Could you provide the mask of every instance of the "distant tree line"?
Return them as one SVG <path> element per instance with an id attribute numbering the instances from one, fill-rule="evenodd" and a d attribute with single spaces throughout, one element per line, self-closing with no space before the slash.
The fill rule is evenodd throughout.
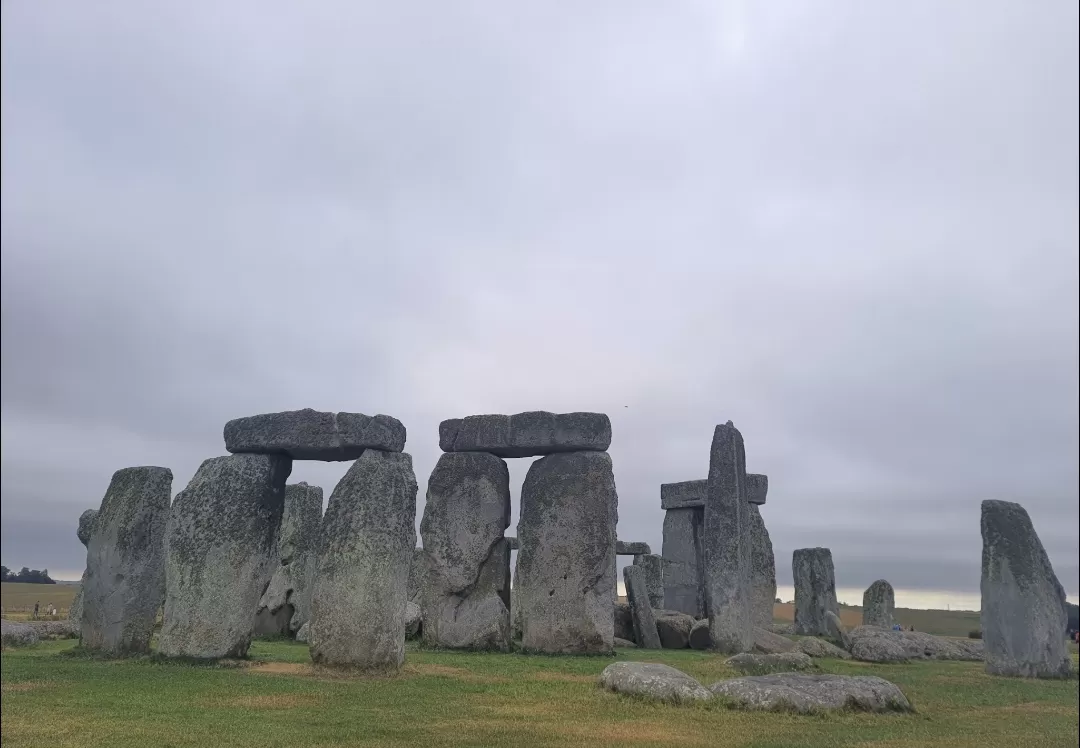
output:
<path id="1" fill-rule="evenodd" d="M 50 577 L 47 569 L 41 570 L 34 570 L 24 567 L 17 573 L 13 573 L 5 566 L 0 566 L 0 581 L 5 582 L 30 583 L 33 584 L 56 584 L 55 580 Z"/>

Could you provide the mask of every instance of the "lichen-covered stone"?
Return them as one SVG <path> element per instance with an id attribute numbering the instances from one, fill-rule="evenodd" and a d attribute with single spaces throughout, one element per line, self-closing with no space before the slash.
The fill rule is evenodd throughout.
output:
<path id="1" fill-rule="evenodd" d="M 80 516 L 78 521 L 77 534 L 78 539 L 84 546 L 88 546 L 93 532 L 94 524 L 100 510 L 94 509 L 86 509 Z"/>
<path id="2" fill-rule="evenodd" d="M 754 505 L 762 505 L 766 503 L 768 488 L 768 476 L 763 474 L 748 474 L 746 476 L 746 483 L 747 501 Z"/>
<path id="3" fill-rule="evenodd" d="M 846 650 L 850 650 L 851 642 L 849 634 L 838 613 L 829 610 L 825 612 L 825 623 L 828 634 L 831 639 Z"/>
<path id="4" fill-rule="evenodd" d="M 317 561 L 317 552 L 323 500 L 322 488 L 302 482 L 286 486 L 283 515 L 277 545 L 277 564 L 273 571 L 270 583 L 258 604 L 256 631 L 260 633 L 275 633 L 292 636 L 309 619 L 311 595 Z M 270 631 L 260 631 L 259 617 L 273 621 Z"/>
<path id="5" fill-rule="evenodd" d="M 406 603 L 405 614 L 405 633 L 406 639 L 415 639 L 420 635 L 422 626 L 422 612 L 420 606 L 410 601 Z"/>
<path id="6" fill-rule="evenodd" d="M 848 676 L 825 674 L 782 673 L 770 675 L 747 676 L 718 682 L 709 686 L 709 691 L 744 709 L 753 710 L 788 710 L 805 713 L 849 708 L 866 712 L 909 712 L 913 710 L 907 698 L 895 684 L 874 676 Z"/>
<path id="7" fill-rule="evenodd" d="M 688 639 L 689 646 L 693 649 L 698 650 L 704 650 L 711 649 L 712 645 L 712 641 L 709 626 L 709 622 L 706 617 L 705 619 L 697 620 L 691 630 Z"/>
<path id="8" fill-rule="evenodd" d="M 631 640 L 623 638 L 616 636 L 614 640 L 614 646 L 617 648 L 637 648 L 636 643 Z"/>
<path id="9" fill-rule="evenodd" d="M 623 569 L 625 587 L 630 608 L 634 635 L 633 639 L 641 648 L 650 649 L 661 649 L 662 643 L 657 628 L 657 623 L 648 600 L 648 596 L 643 573 L 640 567 L 629 565 Z"/>
<path id="10" fill-rule="evenodd" d="M 702 479 L 663 484 L 661 486 L 661 509 L 666 510 L 697 508 L 704 507 L 707 490 L 707 479 Z"/>
<path id="11" fill-rule="evenodd" d="M 231 453 L 284 454 L 298 460 L 343 461 L 355 460 L 367 449 L 396 452 L 402 452 L 406 442 L 406 429 L 398 419 L 380 414 L 373 417 L 358 413 L 333 413 L 305 409 L 294 411 L 263 414 L 230 420 L 224 428 L 225 449 Z"/>
<path id="12" fill-rule="evenodd" d="M 421 606 L 424 625 L 423 639 L 427 645 L 450 648 L 507 651 L 511 645 L 510 594 L 510 549 L 503 535 L 511 516 L 509 474 L 505 461 L 491 454 L 482 452 L 455 452 L 441 455 L 430 477 L 420 531 L 423 539 L 424 583 Z"/>
<path id="13" fill-rule="evenodd" d="M 422 548 L 415 548 L 412 554 L 407 589 L 408 600 L 415 603 L 419 606 L 424 584 L 425 570 L 425 563 Z"/>
<path id="14" fill-rule="evenodd" d="M 660 639 L 661 645 L 664 649 L 683 649 L 690 646 L 689 639 L 691 631 L 696 622 L 692 616 L 679 612 L 673 612 L 665 615 L 656 616 L 656 628 Z"/>
<path id="15" fill-rule="evenodd" d="M 766 627 L 772 624 L 776 590 L 776 579 L 775 560 L 771 538 L 766 527 L 758 506 L 751 503 L 748 507 L 748 530 L 750 541 L 750 591 L 751 621 L 754 626 Z"/>
<path id="16" fill-rule="evenodd" d="M 690 676 L 672 667 L 657 663 L 625 662 L 616 662 L 606 667 L 600 675 L 599 682 L 605 689 L 620 693 L 633 695 L 667 703 L 679 704 L 710 700 L 711 694 L 699 682 Z"/>
<path id="17" fill-rule="evenodd" d="M 799 639 L 796 643 L 796 648 L 812 657 L 817 658 L 851 659 L 851 654 L 845 650 L 823 639 L 815 637 L 806 637 Z"/>
<path id="18" fill-rule="evenodd" d="M 743 653 L 730 657 L 725 661 L 728 666 L 740 673 L 750 675 L 759 675 L 783 672 L 792 672 L 812 670 L 817 667 L 809 656 L 801 652 L 784 652 L 767 654 Z"/>
<path id="19" fill-rule="evenodd" d="M 479 451 L 492 453 L 500 457 L 529 457 L 581 451 L 607 451 L 611 441 L 611 424 L 607 414 L 582 412 L 559 414 L 542 411 L 533 411 L 509 415 L 475 415 L 460 419 L 445 420 L 440 425 L 440 448 L 445 452 Z"/>
<path id="20" fill-rule="evenodd" d="M 818 547 L 794 550 L 792 563 L 795 595 L 795 610 L 794 615 L 795 633 L 801 635 L 830 636 L 825 616 L 827 610 L 839 614 L 839 608 L 836 596 L 834 568 L 830 549 Z"/>
<path id="21" fill-rule="evenodd" d="M 890 630 L 894 624 L 895 599 L 893 587 L 888 581 L 881 579 L 872 583 L 863 594 L 862 621 L 863 625 L 876 626 Z"/>
<path id="22" fill-rule="evenodd" d="M 83 604 L 82 606 L 83 592 L 86 585 L 86 571 L 84 567 L 79 586 L 69 607 L 68 619 L 75 624 L 76 629 L 81 628 Z M 84 547 L 88 545 L 91 535 L 94 521 L 98 513 L 98 509 L 87 509 L 79 516 L 77 531 L 77 537 Z"/>
<path id="23" fill-rule="evenodd" d="M 0 641 L 4 647 L 15 647 L 30 646 L 39 643 L 40 639 L 36 629 L 24 622 L 11 621 L 7 619 L 0 619 Z"/>
<path id="24" fill-rule="evenodd" d="M 272 575 L 284 503 L 285 483 L 291 471 L 292 460 L 282 455 L 239 454 L 205 460 L 185 489 L 178 493 L 171 507 L 165 539 L 165 607 L 158 649 L 164 655 L 207 659 L 245 656 L 250 645 L 256 609 Z"/>
<path id="25" fill-rule="evenodd" d="M 664 608 L 663 568 L 664 560 L 662 556 L 654 554 L 643 554 L 634 557 L 633 565 L 642 567 L 648 592 L 650 603 L 653 608 Z"/>
<path id="26" fill-rule="evenodd" d="M 754 627 L 754 651 L 766 654 L 775 654 L 794 651 L 797 649 L 796 645 L 794 641 L 783 636 L 759 627 Z"/>
<path id="27" fill-rule="evenodd" d="M 415 520 L 417 485 L 410 454 L 369 449 L 355 461 L 331 493 L 321 527 L 308 642 L 313 661 L 319 665 L 345 666 L 372 673 L 398 671 L 404 661 L 405 620 L 410 562 L 416 545 Z"/>
<path id="28" fill-rule="evenodd" d="M 664 608 L 680 611 L 700 619 L 706 616 L 705 599 L 703 550 L 704 508 L 671 509 L 666 512 L 663 525 L 663 540 L 662 555 L 664 559 L 663 572 Z"/>
<path id="29" fill-rule="evenodd" d="M 521 491 L 521 512 L 518 528 L 520 547 L 518 554 L 518 599 L 522 615 L 522 646 L 524 650 L 553 653 L 609 653 L 612 649 L 615 584 L 615 532 L 618 502 L 611 459 L 607 453 L 582 451 L 550 455 L 531 463 Z"/>
<path id="30" fill-rule="evenodd" d="M 715 428 L 710 455 L 710 466 L 704 516 L 704 561 L 706 596 L 713 648 L 724 653 L 737 653 L 751 650 L 753 638 L 750 608 L 750 583 L 751 547 L 749 530 L 749 506 L 746 491 L 745 451 L 741 433 L 729 421 Z"/>
<path id="31" fill-rule="evenodd" d="M 883 663 L 925 659 L 942 660 L 982 661 L 985 643 L 979 640 L 939 637 L 922 632 L 889 630 L 878 627 L 864 625 L 847 632 L 848 650 L 853 658 L 861 661 Z"/>
<path id="32" fill-rule="evenodd" d="M 1027 512 L 1020 504 L 1002 501 L 983 501 L 981 509 L 981 531 L 983 543 L 981 575 L 981 625 L 985 650 L 986 672 L 995 675 L 1046 678 L 1068 678 L 1072 671 L 1071 660 L 1064 636 L 1068 619 L 1065 594 Z"/>
<path id="33" fill-rule="evenodd" d="M 93 524 L 87 549 L 87 562 L 82 600 L 81 641 L 84 648 L 110 654 L 148 652 L 156 617 L 164 592 L 164 540 L 170 507 L 172 471 L 161 467 L 134 467 L 115 471 Z"/>
<path id="34" fill-rule="evenodd" d="M 296 634 L 295 638 L 297 642 L 307 643 L 310 630 L 310 622 L 306 622 L 308 623 L 303 624 Z"/>
<path id="35" fill-rule="evenodd" d="M 635 641 L 635 637 L 632 612 L 630 602 L 620 601 L 614 603 L 614 637 Z"/>
<path id="36" fill-rule="evenodd" d="M 650 546 L 646 543 L 641 541 L 625 541 L 617 540 L 616 545 L 616 554 L 619 555 L 639 556 L 645 554 L 651 554 Z"/>

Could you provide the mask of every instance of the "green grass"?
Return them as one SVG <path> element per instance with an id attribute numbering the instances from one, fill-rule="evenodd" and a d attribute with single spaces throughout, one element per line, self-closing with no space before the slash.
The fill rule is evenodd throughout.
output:
<path id="1" fill-rule="evenodd" d="M 42 612 L 51 603 L 58 608 L 61 618 L 66 618 L 70 606 L 80 585 L 75 584 L 37 584 L 2 582 L 0 586 L 0 608 L 5 618 L 16 620 L 31 617 L 35 602 L 39 603 Z"/>
<path id="2" fill-rule="evenodd" d="M 346 677 L 312 669 L 305 644 L 259 641 L 252 647 L 252 662 L 240 667 L 193 666 L 143 659 L 107 661 L 72 654 L 73 642 L 50 642 L 26 650 L 6 650 L 2 656 L 2 733 L 4 746 L 257 746 L 261 748 L 309 746 L 665 746 L 747 746 L 796 748 L 800 746 L 906 748 L 922 745 L 1025 748 L 1078 745 L 1078 681 L 1029 681 L 988 677 L 979 663 L 920 663 L 886 666 L 824 660 L 827 672 L 880 675 L 900 685 L 918 710 L 914 715 L 841 713 L 811 716 L 733 711 L 716 704 L 679 707 L 648 703 L 601 691 L 595 678 L 611 659 L 408 651 L 405 673 L 393 678 Z M 723 657 L 688 650 L 647 652 L 622 649 L 616 658 L 665 662 L 707 683 L 734 675 L 723 663 Z"/>

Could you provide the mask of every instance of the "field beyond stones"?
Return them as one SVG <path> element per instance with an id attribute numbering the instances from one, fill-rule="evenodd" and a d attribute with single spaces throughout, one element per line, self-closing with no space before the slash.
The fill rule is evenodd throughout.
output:
<path id="1" fill-rule="evenodd" d="M 598 674 L 612 659 L 409 651 L 404 674 L 390 678 L 350 677 L 313 670 L 304 643 L 256 641 L 249 662 L 221 665 L 189 665 L 145 659 L 103 661 L 75 652 L 75 641 L 59 641 L 2 653 L 2 731 L 4 747 L 245 746 L 296 748 L 300 746 L 639 746 L 880 747 L 949 746 L 1028 748 L 1078 745 L 1078 681 L 1032 681 L 986 676 L 979 662 L 926 662 L 891 666 L 819 660 L 824 672 L 879 675 L 900 685 L 918 711 L 913 715 L 838 714 L 806 716 L 735 711 L 716 704 L 679 707 L 649 703 L 602 691 L 596 684 Z M 707 683 L 733 676 L 721 656 L 688 650 L 619 650 L 614 659 L 665 662 Z"/>

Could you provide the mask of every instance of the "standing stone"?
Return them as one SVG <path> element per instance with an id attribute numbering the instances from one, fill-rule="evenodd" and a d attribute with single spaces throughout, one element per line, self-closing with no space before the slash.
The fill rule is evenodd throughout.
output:
<path id="1" fill-rule="evenodd" d="M 158 467 L 135 467 L 118 470 L 114 474 L 96 517 L 87 547 L 87 562 L 82 604 L 81 641 L 84 648 L 112 654 L 148 652 L 164 584 L 163 542 L 169 511 L 173 475 L 169 469 Z"/>
<path id="2" fill-rule="evenodd" d="M 776 594 L 776 584 L 775 561 L 771 539 L 760 512 L 758 505 L 751 503 L 747 506 L 748 514 L 748 529 L 751 549 L 750 568 L 750 576 L 751 620 L 754 626 L 765 628 L 773 624 L 773 613 Z"/>
<path id="3" fill-rule="evenodd" d="M 410 454 L 369 449 L 354 463 L 332 492 L 322 523 L 315 583 L 313 592 L 309 647 L 313 661 L 318 664 L 353 667 L 366 672 L 398 672 L 404 660 L 405 619 L 410 563 L 416 543 L 415 520 L 417 485 Z"/>
<path id="4" fill-rule="evenodd" d="M 407 590 L 408 601 L 416 603 L 419 606 L 424 584 L 425 570 L 425 562 L 422 548 L 414 548 L 411 559 Z"/>
<path id="5" fill-rule="evenodd" d="M 1071 660 L 1065 640 L 1067 621 L 1066 596 L 1026 510 L 1018 503 L 988 500 L 981 503 L 981 532 L 983 543 L 981 579 L 981 622 L 986 673 L 997 675 L 1044 678 L 1067 678 L 1071 671 Z"/>
<path id="6" fill-rule="evenodd" d="M 704 511 L 702 507 L 667 510 L 664 517 L 662 555 L 664 559 L 663 577 L 664 598 L 662 608 L 683 612 L 698 618 L 705 618 L 703 543 Z"/>
<path id="7" fill-rule="evenodd" d="M 746 490 L 745 452 L 741 433 L 729 422 L 715 428 L 710 456 L 710 466 L 704 515 L 704 560 L 706 591 L 706 603 L 714 649 L 728 654 L 748 651 L 754 646 L 750 610 L 750 580 L 751 548 L 748 530 L 749 512 Z"/>
<path id="8" fill-rule="evenodd" d="M 664 587 L 663 572 L 664 560 L 662 556 L 653 554 L 644 554 L 634 557 L 633 565 L 641 567 L 644 574 L 645 582 L 651 607 L 658 609 L 664 608 Z"/>
<path id="9" fill-rule="evenodd" d="M 205 460 L 186 488 L 177 495 L 171 507 L 165 541 L 165 576 L 166 590 L 163 623 L 158 648 L 163 655 L 210 659 L 245 656 L 250 644 L 257 605 L 272 576 L 284 503 L 285 484 L 291 470 L 292 460 L 282 455 L 239 454 Z"/>
<path id="10" fill-rule="evenodd" d="M 479 451 L 492 453 L 500 457 L 528 457 L 582 451 L 607 451 L 611 441 L 611 423 L 607 414 L 582 412 L 559 414 L 542 411 L 534 411 L 508 415 L 475 415 L 460 419 L 448 419 L 440 424 L 440 448 L 445 452 Z"/>
<path id="11" fill-rule="evenodd" d="M 522 621 L 520 600 L 519 593 L 519 571 L 521 554 L 518 551 L 515 555 L 511 591 L 511 615 L 512 637 L 515 640 L 520 640 L 522 636 Z"/>
<path id="12" fill-rule="evenodd" d="M 826 619 L 826 612 L 840 613 L 836 595 L 834 568 L 831 552 L 828 548 L 819 547 L 794 550 L 792 566 L 795 592 L 795 608 L 794 617 L 795 631 L 796 635 L 829 636 L 830 632 Z"/>
<path id="13" fill-rule="evenodd" d="M 522 618 L 522 646 L 525 650 L 552 653 L 611 653 L 613 646 L 613 603 L 615 592 L 615 534 L 618 501 L 610 456 L 604 452 L 572 452 L 550 455 L 532 463 L 522 486 L 518 563 L 519 602 Z"/>
<path id="14" fill-rule="evenodd" d="M 88 545 L 93 528 L 94 521 L 98 513 L 98 509 L 87 509 L 79 517 L 77 532 L 77 537 L 84 547 Z M 72 622 L 76 628 L 81 627 L 83 605 L 82 604 L 83 592 L 86 586 L 86 571 L 84 567 L 79 587 L 72 601 L 69 611 L 68 619 Z"/>
<path id="15" fill-rule="evenodd" d="M 382 414 L 373 417 L 358 413 L 335 413 L 304 410 L 265 414 L 231 420 L 224 427 L 226 450 L 231 453 L 260 453 L 283 454 L 298 460 L 344 461 L 355 460 L 367 449 L 402 452 L 406 441 L 406 429 L 398 419 Z"/>
<path id="16" fill-rule="evenodd" d="M 629 564 L 623 569 L 624 581 L 632 618 L 634 634 L 634 640 L 639 647 L 646 649 L 660 649 L 662 646 L 655 618 L 648 599 L 648 594 L 643 569 Z"/>
<path id="17" fill-rule="evenodd" d="M 277 546 L 277 564 L 269 585 L 258 604 L 257 618 L 268 617 L 275 622 L 273 633 L 294 635 L 309 618 L 311 594 L 317 560 L 317 549 L 322 512 L 323 492 L 321 488 L 303 482 L 285 486 L 284 508 Z M 256 631 L 261 627 L 257 619 Z"/>
<path id="18" fill-rule="evenodd" d="M 509 545 L 503 536 L 511 517 L 509 474 L 506 463 L 497 456 L 482 452 L 443 453 L 430 476 L 421 528 L 425 576 L 421 605 L 425 643 L 438 647 L 507 651 L 511 642 Z"/>
<path id="19" fill-rule="evenodd" d="M 862 607 L 862 625 L 875 626 L 887 629 L 891 629 L 894 624 L 894 612 L 895 608 L 894 589 L 888 581 L 881 579 L 872 583 L 864 593 Z"/>

